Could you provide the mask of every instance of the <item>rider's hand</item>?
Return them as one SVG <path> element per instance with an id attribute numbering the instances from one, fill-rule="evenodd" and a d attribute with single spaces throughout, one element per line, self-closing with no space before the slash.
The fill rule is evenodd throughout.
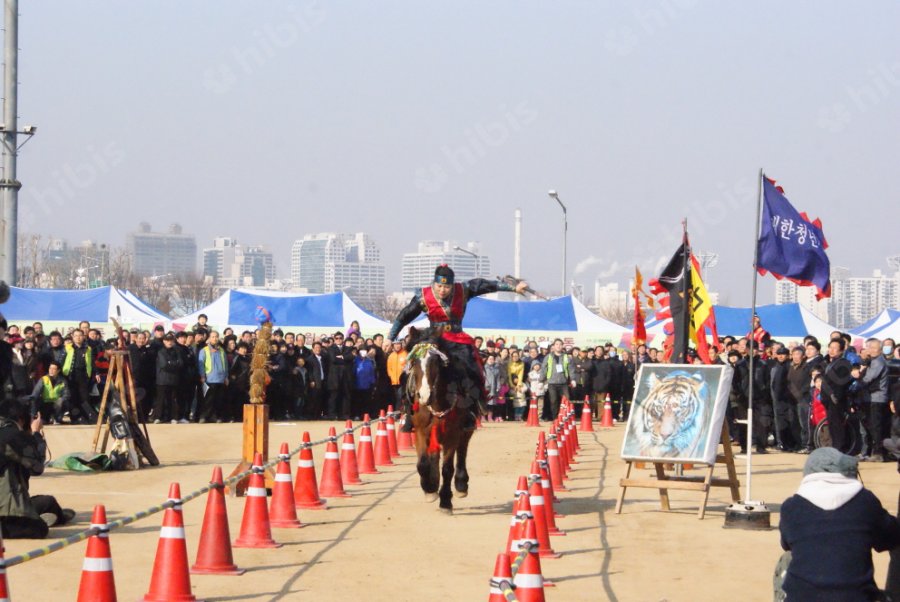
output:
<path id="1" fill-rule="evenodd" d="M 518 294 L 523 295 L 529 286 L 527 282 L 523 280 L 519 282 L 516 286 L 515 291 Z"/>
<path id="2" fill-rule="evenodd" d="M 38 415 L 32 420 L 31 425 L 31 433 L 37 433 L 41 431 L 43 426 L 43 423 L 39 412 Z"/>

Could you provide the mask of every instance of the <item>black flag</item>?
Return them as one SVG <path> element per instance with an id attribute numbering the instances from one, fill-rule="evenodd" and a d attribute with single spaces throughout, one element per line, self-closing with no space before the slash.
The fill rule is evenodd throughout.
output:
<path id="1" fill-rule="evenodd" d="M 687 356 L 689 339 L 691 278 L 690 265 L 690 247 L 685 233 L 684 240 L 658 278 L 659 284 L 669 292 L 669 309 L 672 317 L 674 330 L 672 354 L 668 361 L 672 363 L 687 363 Z"/>

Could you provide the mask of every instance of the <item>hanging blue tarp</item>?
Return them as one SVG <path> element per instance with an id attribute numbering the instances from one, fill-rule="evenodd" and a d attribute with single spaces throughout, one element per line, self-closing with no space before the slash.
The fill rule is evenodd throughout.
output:
<path id="1" fill-rule="evenodd" d="M 464 328 L 479 329 L 539 330 L 556 331 L 578 331 L 578 325 L 570 296 L 544 302 L 522 302 L 489 300 L 478 298 L 473 299 L 469 302 L 463 324 Z"/>
<path id="2" fill-rule="evenodd" d="M 167 319 L 163 315 L 125 291 L 106 286 L 87 290 L 33 289 L 11 287 L 10 299 L 0 309 L 8 322 L 21 321 L 78 322 L 84 320 L 94 323 L 107 323 L 111 317 L 118 317 L 121 322 L 128 324 L 146 324 Z"/>
<path id="3" fill-rule="evenodd" d="M 309 296 L 281 296 L 257 295 L 232 289 L 230 299 L 227 324 L 254 324 L 256 320 L 255 315 L 257 307 L 262 306 L 268 310 L 277 324 L 289 325 L 300 324 L 339 328 L 344 326 L 343 303 L 343 294 L 339 293 Z"/>

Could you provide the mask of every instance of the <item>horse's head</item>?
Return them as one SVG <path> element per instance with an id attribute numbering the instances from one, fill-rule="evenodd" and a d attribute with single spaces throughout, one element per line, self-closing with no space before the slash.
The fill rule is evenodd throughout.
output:
<path id="1" fill-rule="evenodd" d="M 411 328 L 410 335 L 410 342 L 419 340 L 409 348 L 409 354 L 407 360 L 407 369 L 409 373 L 409 393 L 413 401 L 423 405 L 429 405 L 434 409 L 440 411 L 444 403 L 446 387 L 443 377 L 443 369 L 449 365 L 449 357 L 440 349 L 439 339 L 428 337 L 415 339 L 414 335 L 422 334 Z"/>

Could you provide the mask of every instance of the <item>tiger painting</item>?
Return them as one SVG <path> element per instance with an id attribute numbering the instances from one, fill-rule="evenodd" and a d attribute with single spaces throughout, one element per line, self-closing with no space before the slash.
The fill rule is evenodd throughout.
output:
<path id="1" fill-rule="evenodd" d="M 649 391 L 645 399 L 635 404 L 629 422 L 627 455 L 655 458 L 691 458 L 703 455 L 705 440 L 704 426 L 709 423 L 712 404 L 709 399 L 709 388 L 702 375 L 682 370 L 676 370 L 660 378 L 651 373 L 649 380 Z"/>

